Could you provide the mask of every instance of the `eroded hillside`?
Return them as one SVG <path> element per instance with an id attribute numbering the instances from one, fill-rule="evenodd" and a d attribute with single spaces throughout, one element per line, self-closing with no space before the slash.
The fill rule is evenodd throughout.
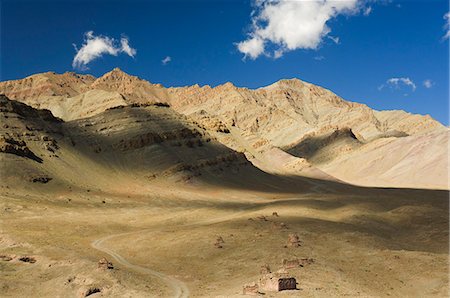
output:
<path id="1" fill-rule="evenodd" d="M 98 115 L 111 108 L 130 105 L 163 104 L 186 116 L 212 138 L 234 151 L 244 153 L 247 159 L 264 172 L 282 175 L 304 176 L 332 180 L 341 180 L 351 183 L 378 186 L 406 186 L 448 188 L 448 177 L 444 173 L 449 165 L 444 153 L 447 149 L 448 129 L 428 116 L 414 115 L 401 111 L 375 111 L 363 104 L 348 102 L 326 89 L 297 79 L 282 80 L 271 85 L 254 90 L 237 87 L 230 83 L 214 87 L 197 85 L 186 87 L 166 88 L 159 84 L 153 84 L 125 73 L 118 68 L 98 78 L 87 75 L 46 73 L 34 75 L 21 80 L 0 83 L 0 92 L 36 108 L 50 109 L 54 115 L 67 121 L 78 120 Z M 348 165 L 357 160 L 375 160 L 394 148 L 401 149 L 404 143 L 413 146 L 424 139 L 432 139 L 433 146 L 425 146 L 411 158 L 403 159 L 403 152 L 396 158 L 381 160 L 382 166 L 366 166 L 363 172 Z M 424 180 L 414 174 L 425 167 L 434 168 Z M 436 151 L 441 152 L 429 160 L 429 156 Z M 395 170 L 407 166 L 412 171 Z M 420 160 L 424 165 L 418 164 L 414 160 Z M 428 133 L 430 137 L 420 137 Z"/>
<path id="2" fill-rule="evenodd" d="M 444 297 L 448 292 L 448 191 L 422 188 L 447 188 L 447 129 L 431 118 L 397 111 L 378 112 L 356 103 L 350 103 L 319 87 L 296 80 L 281 81 L 269 87 L 251 90 L 227 84 L 213 88 L 208 87 L 164 88 L 116 70 L 98 79 L 88 76 L 48 73 L 13 82 L 2 82 L 0 90 L 15 99 L 0 95 L 0 219 L 0 292 L 7 297 L 217 297 L 242 297 L 243 290 L 252 289 L 271 297 L 328 297 L 345 296 Z M 295 279 L 296 290 L 278 292 L 266 287 L 269 280 L 279 277 Z M 389 186 L 385 188 L 355 186 L 344 182 Z"/>

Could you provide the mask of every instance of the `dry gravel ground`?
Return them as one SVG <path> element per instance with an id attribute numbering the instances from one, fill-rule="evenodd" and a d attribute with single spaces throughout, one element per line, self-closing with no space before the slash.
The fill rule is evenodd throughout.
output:
<path id="1" fill-rule="evenodd" d="M 1 221 L 0 250 L 0 291 L 2 297 L 143 297 L 170 297 L 176 294 L 180 297 L 220 297 L 241 296 L 243 285 L 259 280 L 261 265 L 268 264 L 274 272 L 282 267 L 282 259 L 312 258 L 315 262 L 288 271 L 298 282 L 298 291 L 267 292 L 265 297 L 329 297 L 333 296 L 422 297 L 448 297 L 448 191 L 361 188 L 350 193 L 328 191 L 282 194 L 192 185 L 177 188 L 155 187 L 154 193 L 127 196 L 90 191 L 48 191 L 42 185 L 42 192 L 26 193 L 17 189 L 3 187 L 0 202 Z M 285 247 L 289 233 L 297 233 L 301 241 L 301 247 Z M 104 256 L 115 265 L 111 270 L 97 268 L 97 261 Z M 224 239 L 223 248 L 215 248 L 214 243 L 218 235 Z M 34 263 L 20 261 L 25 256 L 34 259 Z M 288 229 L 279 228 L 282 221 Z M 276 211 L 280 217 L 273 216 Z"/>

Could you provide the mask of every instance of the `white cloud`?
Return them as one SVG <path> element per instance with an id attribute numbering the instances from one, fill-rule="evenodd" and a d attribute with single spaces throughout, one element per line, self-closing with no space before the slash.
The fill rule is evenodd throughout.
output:
<path id="1" fill-rule="evenodd" d="M 325 59 L 325 57 L 323 56 L 316 56 L 315 55 L 314 60 L 321 61 Z"/>
<path id="2" fill-rule="evenodd" d="M 444 16 L 443 18 L 446 20 L 446 25 L 445 23 L 444 27 L 446 31 L 446 33 L 443 38 L 445 40 L 450 38 L 450 12 L 447 12 Z"/>
<path id="3" fill-rule="evenodd" d="M 366 8 L 365 7 L 363 14 L 365 15 L 363 16 L 368 16 L 370 15 L 372 11 L 372 7 L 370 6 Z"/>
<path id="4" fill-rule="evenodd" d="M 259 56 L 264 52 L 264 40 L 261 38 L 257 37 L 253 37 L 245 41 L 241 42 L 237 44 L 237 47 L 239 51 L 245 54 L 245 56 L 249 56 L 250 58 L 255 59 Z"/>
<path id="5" fill-rule="evenodd" d="M 332 40 L 335 44 L 340 44 L 340 39 L 339 37 L 335 37 L 330 35 L 327 37 Z"/>
<path id="6" fill-rule="evenodd" d="M 129 46 L 129 42 L 127 38 L 123 37 L 122 39 L 121 37 L 121 45 L 122 51 L 132 57 L 134 57 L 136 54 L 136 50 L 132 48 Z"/>
<path id="7" fill-rule="evenodd" d="M 400 86 L 403 85 L 411 87 L 412 91 L 415 91 L 417 87 L 415 83 L 409 78 L 405 77 L 401 77 L 397 78 L 391 78 L 386 81 L 386 85 L 392 87 L 390 88 L 400 89 Z M 380 86 L 379 85 L 378 90 L 382 90 L 385 86 L 384 84 Z"/>
<path id="8" fill-rule="evenodd" d="M 121 52 L 125 53 L 131 57 L 134 57 L 136 53 L 136 50 L 130 47 L 129 44 L 128 38 L 124 37 L 120 39 L 120 45 L 118 45 L 115 39 L 105 36 L 95 36 L 92 30 L 84 34 L 84 42 L 79 51 L 75 45 L 74 45 L 77 52 L 73 60 L 72 67 L 84 70 L 88 69 L 87 64 L 96 59 L 101 57 L 105 54 L 116 56 Z"/>
<path id="9" fill-rule="evenodd" d="M 321 43 L 324 37 L 332 31 L 326 23 L 339 15 L 350 15 L 360 12 L 364 4 L 365 0 L 254 0 L 255 9 L 252 13 L 252 27 L 247 39 L 236 44 L 238 50 L 251 59 L 255 59 L 261 55 L 265 55 L 277 58 L 281 57 L 285 52 L 300 49 L 316 49 Z"/>
<path id="10" fill-rule="evenodd" d="M 172 58 L 170 56 L 166 56 L 165 58 L 161 60 L 162 64 L 165 65 L 169 63 L 170 61 L 171 63 Z"/>
<path id="11" fill-rule="evenodd" d="M 432 80 L 428 79 L 427 78 L 424 82 L 423 80 L 423 84 L 425 88 L 429 89 L 433 87 L 434 83 Z"/>

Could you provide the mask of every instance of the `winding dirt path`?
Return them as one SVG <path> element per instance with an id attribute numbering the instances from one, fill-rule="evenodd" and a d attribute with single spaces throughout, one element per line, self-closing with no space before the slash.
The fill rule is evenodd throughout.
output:
<path id="1" fill-rule="evenodd" d="M 102 244 L 105 242 L 112 239 L 130 235 L 150 232 L 154 229 L 145 229 L 141 230 L 110 235 L 94 240 L 91 244 L 92 247 L 109 255 L 116 260 L 116 262 L 137 272 L 150 275 L 160 279 L 173 291 L 174 297 L 181 298 L 185 298 L 189 297 L 190 292 L 186 284 L 182 281 L 158 271 L 148 268 L 133 264 L 128 261 L 121 255 Z M 201 220 L 179 226 L 180 227 L 185 228 L 203 225 L 210 225 L 226 221 L 238 217 L 254 208 L 258 208 L 258 204 L 255 204 L 246 208 L 241 208 L 239 212 L 235 212 L 232 214 L 221 217 Z M 318 192 L 321 186 L 317 183 L 312 183 L 315 185 L 310 189 L 314 192 Z"/>
<path id="2" fill-rule="evenodd" d="M 114 258 L 118 263 L 135 271 L 153 276 L 160 279 L 172 289 L 175 298 L 185 298 L 189 297 L 190 291 L 185 283 L 175 278 L 158 271 L 153 270 L 148 268 L 133 264 L 128 261 L 122 256 L 116 252 L 102 244 L 106 241 L 116 238 L 129 235 L 143 233 L 152 231 L 152 229 L 146 229 L 142 230 L 110 235 L 97 239 L 91 242 L 91 247 L 107 254 Z M 219 223 L 240 215 L 250 209 L 254 208 L 254 205 L 247 208 L 242 208 L 240 212 L 238 212 L 218 218 L 211 218 L 179 226 L 181 227 L 189 227 Z"/>
<path id="3" fill-rule="evenodd" d="M 91 244 L 92 247 L 109 255 L 115 259 L 118 263 L 135 271 L 141 273 L 150 275 L 158 278 L 168 285 L 173 292 L 173 296 L 179 298 L 185 298 L 189 297 L 189 290 L 185 283 L 175 278 L 160 272 L 144 267 L 133 264 L 129 262 L 123 257 L 116 252 L 102 245 L 104 241 L 110 240 L 114 238 L 136 233 L 139 232 L 132 232 L 128 233 L 124 233 L 107 236 L 93 241 Z"/>

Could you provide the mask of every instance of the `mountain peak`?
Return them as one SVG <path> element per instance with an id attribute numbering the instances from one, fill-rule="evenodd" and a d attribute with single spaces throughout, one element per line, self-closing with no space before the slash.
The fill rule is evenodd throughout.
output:
<path id="1" fill-rule="evenodd" d="M 236 86 L 231 82 L 229 81 L 225 83 L 221 86 L 229 88 L 233 88 Z"/>
<path id="2" fill-rule="evenodd" d="M 261 87 L 261 89 L 274 89 L 282 87 L 283 88 L 289 87 L 290 88 L 297 88 L 304 87 L 306 83 L 303 81 L 297 78 L 292 78 L 290 79 L 281 79 L 267 86 Z"/>
<path id="3" fill-rule="evenodd" d="M 119 82 L 126 81 L 130 82 L 133 81 L 140 80 L 139 78 L 128 74 L 123 71 L 119 68 L 118 69 L 117 67 L 112 70 L 106 73 L 93 82 L 92 87 L 95 87 L 99 85 Z"/>
<path id="4" fill-rule="evenodd" d="M 123 76 L 134 77 L 125 72 L 121 69 L 117 67 L 108 72 L 103 75 L 104 76 Z"/>
<path id="5" fill-rule="evenodd" d="M 119 73 L 123 73 L 126 74 L 123 70 L 118 67 L 115 67 L 111 72 Z"/>

